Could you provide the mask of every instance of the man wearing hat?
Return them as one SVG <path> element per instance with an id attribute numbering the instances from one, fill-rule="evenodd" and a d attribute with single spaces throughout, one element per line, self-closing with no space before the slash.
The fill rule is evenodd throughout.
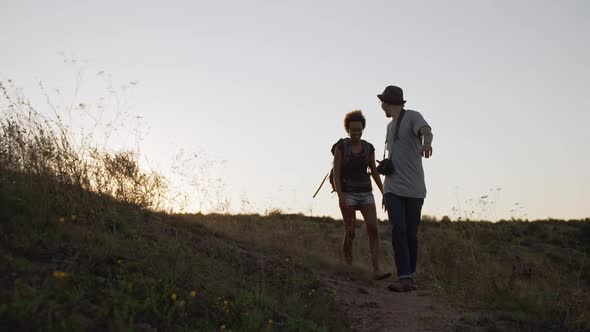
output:
<path id="1" fill-rule="evenodd" d="M 381 102 L 381 106 L 387 117 L 392 119 L 387 127 L 386 145 L 388 152 L 388 158 L 393 162 L 393 173 L 386 175 L 384 183 L 384 203 L 392 229 L 392 240 L 395 263 L 397 270 L 398 280 L 387 287 L 392 291 L 405 292 L 417 289 L 415 281 L 418 252 L 418 227 L 421 217 L 421 211 L 426 193 L 426 189 L 422 164 L 422 157 L 428 158 L 433 154 L 431 145 L 433 137 L 430 126 L 419 112 L 404 109 L 405 102 L 402 89 L 396 86 L 387 86 L 381 95 L 377 95 Z"/>

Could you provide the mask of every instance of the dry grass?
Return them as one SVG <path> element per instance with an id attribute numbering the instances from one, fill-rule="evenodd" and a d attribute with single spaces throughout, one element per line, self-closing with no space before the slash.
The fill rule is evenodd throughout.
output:
<path id="1" fill-rule="evenodd" d="M 334 310 L 329 291 L 321 289 L 317 271 L 348 274 L 357 278 L 369 278 L 370 266 L 367 237 L 362 222 L 358 224 L 353 252 L 355 258 L 353 268 L 345 266 L 341 251 L 343 228 L 342 221 L 285 214 L 275 211 L 267 216 L 253 215 L 174 215 L 157 211 L 166 206 L 170 188 L 166 179 L 155 172 L 141 170 L 137 151 L 109 151 L 93 146 L 91 137 L 76 141 L 58 113 L 51 119 L 41 114 L 8 82 L 0 82 L 0 291 L 0 321 L 15 329 L 187 329 L 216 330 L 223 326 L 241 331 L 278 330 L 301 331 L 346 329 Z M 590 235 L 590 220 L 578 221 L 498 222 L 423 222 L 420 235 L 419 281 L 422 287 L 433 289 L 440 299 L 462 308 L 490 313 L 494 319 L 466 321 L 467 329 L 578 331 L 590 330 L 590 268 L 588 262 Z M 394 270 L 389 225 L 380 224 L 381 262 L 384 269 Z M 312 299 L 310 289 L 320 289 Z"/>
<path id="2" fill-rule="evenodd" d="M 56 207 L 60 209 L 87 210 L 90 203 L 78 194 L 85 192 L 90 192 L 114 198 L 119 201 L 135 205 L 140 208 L 159 209 L 162 205 L 164 196 L 168 188 L 165 179 L 155 172 L 146 172 L 138 166 L 139 153 L 131 151 L 122 151 L 112 152 L 99 149 L 93 143 L 91 136 L 83 137 L 78 143 L 74 143 L 73 134 L 58 112 L 50 118 L 38 112 L 22 94 L 8 82 L 0 82 L 1 111 L 0 126 L 0 171 L 18 174 L 26 174 L 30 179 L 27 184 L 38 192 L 39 197 L 43 197 L 45 205 L 39 208 Z M 70 187 L 72 191 L 52 192 L 56 182 L 66 187 Z"/>
<path id="3" fill-rule="evenodd" d="M 486 320 L 477 319 L 466 324 L 472 328 L 491 328 L 532 331 L 542 330 L 559 331 L 583 331 L 590 328 L 590 266 L 587 259 L 590 222 L 586 221 L 488 222 L 423 222 L 420 235 L 419 283 L 425 287 L 434 290 L 439 298 L 467 311 L 480 310 L 484 315 L 488 313 L 494 318 Z M 368 255 L 368 240 L 361 221 L 358 226 L 354 246 L 355 261 L 353 270 L 346 267 L 340 250 L 343 233 L 342 221 L 312 218 L 299 215 L 249 216 L 198 216 L 184 217 L 204 225 L 212 231 L 242 242 L 256 245 L 265 250 L 289 254 L 306 266 L 341 273 L 355 272 L 357 277 L 370 277 L 370 263 Z M 389 225 L 380 224 L 382 263 L 385 268 L 394 270 Z"/>
<path id="4" fill-rule="evenodd" d="M 40 113 L 8 82 L 0 82 L 0 290 L 0 324 L 8 330 L 189 330 L 214 331 L 222 329 L 237 331 L 321 331 L 346 329 L 337 313 L 332 309 L 333 299 L 328 290 L 320 288 L 314 272 L 290 262 L 283 256 L 238 247 L 233 242 L 213 235 L 198 225 L 191 224 L 160 210 L 166 205 L 167 181 L 159 174 L 140 169 L 137 151 L 110 151 L 93 146 L 91 136 L 77 142 L 57 112 L 51 120 Z"/>
<path id="5" fill-rule="evenodd" d="M 275 213 L 267 216 L 253 215 L 184 215 L 186 219 L 203 225 L 213 232 L 246 244 L 257 246 L 260 250 L 271 251 L 279 250 L 291 256 L 298 262 L 304 265 L 320 269 L 346 273 L 354 273 L 365 278 L 371 278 L 370 259 L 367 234 L 361 221 L 357 222 L 353 250 L 353 263 L 352 267 L 345 264 L 341 248 L 344 231 L 342 221 L 329 218 L 317 218 L 294 214 L 283 214 Z M 383 239 L 388 236 L 386 229 L 382 235 L 381 258 L 382 266 L 386 269 L 392 270 L 392 248 Z"/>

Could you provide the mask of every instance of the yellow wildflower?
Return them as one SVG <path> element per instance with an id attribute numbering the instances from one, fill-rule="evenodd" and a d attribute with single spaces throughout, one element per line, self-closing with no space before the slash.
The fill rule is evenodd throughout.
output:
<path id="1" fill-rule="evenodd" d="M 69 275 L 68 273 L 61 271 L 54 271 L 52 276 L 58 279 L 62 279 L 68 277 Z"/>
<path id="2" fill-rule="evenodd" d="M 72 221 L 76 221 L 77 217 L 76 215 L 72 215 L 71 218 Z"/>
<path id="3" fill-rule="evenodd" d="M 64 217 L 60 217 L 59 220 L 60 224 L 61 223 L 65 222 L 65 218 Z"/>
<path id="4" fill-rule="evenodd" d="M 197 292 L 194 290 L 193 289 L 190 293 L 191 298 L 192 297 L 196 297 L 197 296 Z"/>
<path id="5" fill-rule="evenodd" d="M 172 293 L 170 296 L 171 300 L 176 301 L 177 297 L 177 294 L 176 293 Z"/>

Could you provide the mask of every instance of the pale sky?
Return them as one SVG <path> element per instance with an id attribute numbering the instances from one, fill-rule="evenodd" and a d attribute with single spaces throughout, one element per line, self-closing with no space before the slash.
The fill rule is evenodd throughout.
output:
<path id="1" fill-rule="evenodd" d="M 310 198 L 331 165 L 330 145 L 346 135 L 342 124 L 345 113 L 360 108 L 368 120 L 363 138 L 374 144 L 381 155 L 387 122 L 376 97 L 390 83 L 404 88 L 408 108 L 420 112 L 434 129 L 433 158 L 424 161 L 428 192 L 423 214 L 458 216 L 454 209 L 460 202 L 462 211 L 475 210 L 488 219 L 517 217 L 538 218 L 590 218 L 590 158 L 588 152 L 590 109 L 590 1 L 157 1 L 0 1 L 0 79 L 11 79 L 43 108 L 36 82 L 42 79 L 48 87 L 72 91 L 75 71 L 62 60 L 75 57 L 84 73 L 80 98 L 92 100 L 105 92 L 95 83 L 98 71 L 110 74 L 115 85 L 138 80 L 128 100 L 129 111 L 140 116 L 148 130 L 141 149 L 155 166 L 169 163 L 175 150 L 205 151 L 211 160 L 227 160 L 223 168 L 211 170 L 211 176 L 224 176 L 225 193 L 232 201 L 233 211 L 240 212 L 240 199 L 247 198 L 259 212 L 272 207 L 309 214 L 339 216 L 336 196 L 325 186 L 316 199 Z M 496 203 L 495 211 L 474 204 L 483 194 Z"/>

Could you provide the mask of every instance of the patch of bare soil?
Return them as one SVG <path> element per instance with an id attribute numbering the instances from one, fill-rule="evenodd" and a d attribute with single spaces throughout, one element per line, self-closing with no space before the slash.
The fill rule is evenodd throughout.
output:
<path id="1" fill-rule="evenodd" d="M 387 286 L 392 280 L 377 281 L 355 280 L 343 276 L 323 275 L 322 279 L 325 284 L 335 290 L 335 300 L 337 304 L 343 311 L 351 325 L 351 330 L 356 331 L 450 331 L 461 317 L 459 312 L 445 305 L 436 302 L 428 290 L 419 290 L 406 293 L 396 293 L 388 290 Z"/>

